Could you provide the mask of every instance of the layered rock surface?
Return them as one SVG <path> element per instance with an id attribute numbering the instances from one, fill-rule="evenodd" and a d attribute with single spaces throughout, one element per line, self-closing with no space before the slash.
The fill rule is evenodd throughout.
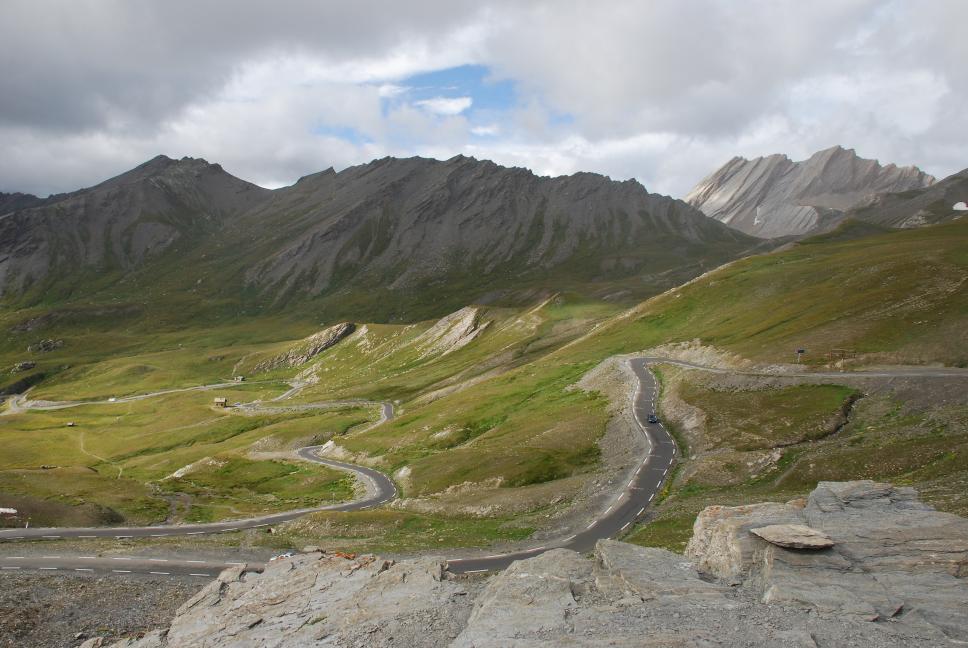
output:
<path id="1" fill-rule="evenodd" d="M 737 156 L 699 183 L 686 197 L 686 201 L 707 215 L 745 233 L 764 238 L 804 234 L 820 228 L 826 219 L 837 219 L 843 211 L 877 194 L 921 189 L 934 183 L 934 178 L 915 167 L 882 166 L 877 161 L 861 158 L 852 150 L 836 146 L 816 153 L 806 160 L 795 162 L 783 155 L 773 155 L 749 160 Z"/>
<path id="2" fill-rule="evenodd" d="M 845 213 L 843 219 L 854 219 L 894 228 L 911 228 L 951 221 L 963 217 L 966 213 L 965 204 L 968 199 L 968 168 L 925 188 L 896 193 L 879 194 L 859 203 Z"/>
<path id="3" fill-rule="evenodd" d="M 304 364 L 327 349 L 331 348 L 356 330 L 356 323 L 344 322 L 329 327 L 306 338 L 298 345 L 279 355 L 275 356 L 256 365 L 255 370 L 259 372 L 270 371 L 279 368 L 293 368 Z"/>
<path id="4" fill-rule="evenodd" d="M 968 641 L 968 561 L 968 520 L 933 510 L 919 502 L 913 490 L 869 482 L 821 483 L 805 502 L 710 509 L 699 516 L 688 556 L 611 541 L 600 541 L 591 558 L 560 548 L 517 563 L 487 580 L 449 575 L 440 559 L 424 558 L 395 563 L 370 556 L 350 559 L 315 552 L 272 563 L 263 574 L 243 574 L 242 568 L 228 570 L 181 607 L 170 628 L 118 646 L 150 648 L 245 646 L 451 646 L 455 647 L 648 646 L 704 647 L 721 646 L 943 646 Z M 805 526 L 830 535 L 833 547 L 804 550 L 782 548 L 749 532 L 771 522 Z"/>

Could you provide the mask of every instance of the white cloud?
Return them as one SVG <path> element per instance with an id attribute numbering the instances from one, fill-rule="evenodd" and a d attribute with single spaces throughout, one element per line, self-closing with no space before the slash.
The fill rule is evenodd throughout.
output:
<path id="1" fill-rule="evenodd" d="M 589 170 L 642 181 L 649 188 L 679 195 L 728 158 L 783 152 L 798 160 L 836 143 L 884 161 L 919 165 L 939 177 L 965 167 L 964 133 L 968 131 L 968 40 L 961 35 L 968 18 L 968 4 L 962 0 L 814 0 L 752 0 L 742 3 L 701 0 L 667 3 L 613 0 L 606 9 L 581 0 L 409 2 L 320 3 L 308 0 L 280 0 L 281 6 L 238 0 L 228 15 L 218 1 L 192 2 L 192 21 L 185 21 L 183 2 L 139 3 L 122 0 L 7 0 L 0 4 L 0 55 L 6 64 L 0 79 L 0 190 L 64 191 L 91 184 L 160 153 L 207 157 L 246 179 L 275 186 L 331 165 L 339 168 L 385 155 L 432 155 L 445 158 L 461 152 L 550 174 Z M 432 98 L 413 101 L 408 76 L 469 64 L 486 66 L 488 81 L 513 81 L 515 105 L 494 105 L 493 97 L 437 87 Z"/>
<path id="2" fill-rule="evenodd" d="M 414 104 L 430 112 L 440 115 L 446 115 L 451 116 L 459 114 L 470 108 L 473 102 L 472 98 L 468 96 L 450 98 L 448 97 L 437 97 L 415 101 Z"/>
<path id="3" fill-rule="evenodd" d="M 381 98 L 393 98 L 406 93 L 409 89 L 408 87 L 389 83 L 378 85 L 378 93 Z"/>
<path id="4" fill-rule="evenodd" d="M 472 127 L 469 131 L 474 135 L 480 137 L 491 137 L 499 135 L 501 131 L 500 127 L 496 124 L 490 124 L 488 125 L 484 125 Z"/>

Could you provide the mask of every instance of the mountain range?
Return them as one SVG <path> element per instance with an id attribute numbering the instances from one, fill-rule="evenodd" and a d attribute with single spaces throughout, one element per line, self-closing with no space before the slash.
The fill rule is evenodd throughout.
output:
<path id="1" fill-rule="evenodd" d="M 806 160 L 795 162 L 786 156 L 778 154 L 749 160 L 741 157 L 735 157 L 699 183 L 685 197 L 686 202 L 714 218 L 744 233 L 763 238 L 805 234 L 824 229 L 829 220 L 837 220 L 850 208 L 878 194 L 922 189 L 935 183 L 935 178 L 914 166 L 899 167 L 893 164 L 882 166 L 879 162 L 859 157 L 854 150 L 835 146 L 816 153 Z"/>
<path id="2" fill-rule="evenodd" d="M 735 158 L 700 183 L 683 201 L 651 193 L 635 180 L 619 182 L 591 172 L 549 178 L 460 155 L 445 161 L 422 158 L 384 158 L 336 172 L 332 168 L 304 177 L 292 185 L 271 191 L 249 183 L 202 159 L 158 157 L 93 187 L 42 199 L 25 193 L 0 194 L 0 299 L 12 306 L 73 301 L 167 303 L 177 294 L 198 308 L 251 312 L 298 308 L 325 313 L 327 319 L 360 318 L 383 321 L 439 316 L 470 303 L 526 303 L 542 294 L 569 290 L 591 298 L 629 304 L 677 285 L 729 260 L 778 247 L 788 238 L 824 232 L 851 218 L 894 229 L 941 222 L 962 216 L 957 204 L 968 199 L 968 170 L 939 182 L 915 167 L 899 167 L 857 157 L 855 151 L 834 146 L 797 163 L 780 154 L 754 159 Z"/>
<path id="3" fill-rule="evenodd" d="M 758 241 L 708 218 L 682 201 L 649 193 L 636 181 L 617 182 L 589 172 L 554 179 L 461 156 L 447 160 L 386 158 L 340 171 L 329 169 L 300 179 L 292 186 L 270 191 L 236 178 L 217 165 L 191 158 L 176 160 L 161 156 L 92 188 L 57 196 L 0 216 L 0 288 L 4 301 L 22 303 L 97 296 L 150 298 L 152 291 L 193 291 L 210 298 L 237 299 L 266 308 L 319 299 L 402 316 L 396 304 L 426 303 L 429 310 L 444 309 L 474 301 L 506 298 L 517 290 L 577 290 L 601 297 L 634 299 L 655 293 L 756 248 Z"/>

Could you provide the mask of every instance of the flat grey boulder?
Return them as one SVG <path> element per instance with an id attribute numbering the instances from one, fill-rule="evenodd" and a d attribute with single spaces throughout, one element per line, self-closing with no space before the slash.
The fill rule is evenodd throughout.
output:
<path id="1" fill-rule="evenodd" d="M 687 552 L 702 573 L 733 584 L 740 582 L 760 593 L 764 603 L 806 605 L 821 613 L 862 621 L 903 620 L 927 633 L 937 632 L 947 641 L 968 642 L 968 569 L 968 519 L 937 511 L 919 501 L 915 490 L 866 480 L 847 482 L 820 482 L 803 506 L 796 504 L 764 504 L 734 507 L 709 507 L 698 516 Z M 812 541 L 806 534 L 822 536 L 827 543 L 824 551 L 804 551 L 802 545 Z M 806 533 L 789 531 L 804 528 Z"/>
<path id="2" fill-rule="evenodd" d="M 750 532 L 772 544 L 785 548 L 794 549 L 814 550 L 828 548 L 834 546 L 834 541 L 825 533 L 804 525 L 796 524 L 776 524 L 767 526 L 750 529 Z"/>

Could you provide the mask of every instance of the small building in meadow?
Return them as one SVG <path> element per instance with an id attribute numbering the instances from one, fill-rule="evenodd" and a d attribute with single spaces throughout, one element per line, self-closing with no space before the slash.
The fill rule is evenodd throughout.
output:
<path id="1" fill-rule="evenodd" d="M 224 397 L 215 397 L 214 400 L 214 406 L 216 407 L 223 408 L 227 407 L 227 399 Z"/>

